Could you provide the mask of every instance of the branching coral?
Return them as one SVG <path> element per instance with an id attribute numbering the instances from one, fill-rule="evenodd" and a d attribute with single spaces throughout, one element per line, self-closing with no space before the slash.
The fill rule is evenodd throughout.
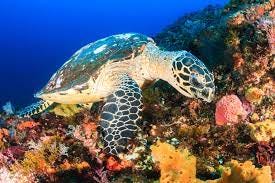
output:
<path id="1" fill-rule="evenodd" d="M 15 110 L 11 102 L 7 102 L 4 106 L 2 106 L 3 111 L 8 115 L 10 115 L 14 114 Z"/>
<path id="2" fill-rule="evenodd" d="M 234 53 L 232 57 L 233 57 L 233 65 L 234 69 L 238 69 L 242 67 L 243 66 L 245 62 L 243 58 L 241 53 L 237 52 L 235 53 Z"/>

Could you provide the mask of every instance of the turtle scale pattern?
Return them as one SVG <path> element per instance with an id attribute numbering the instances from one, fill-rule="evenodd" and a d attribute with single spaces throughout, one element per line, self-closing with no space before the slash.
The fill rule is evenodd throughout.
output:
<path id="1" fill-rule="evenodd" d="M 184 52 L 186 53 L 182 54 L 174 60 L 172 66 L 172 71 L 174 75 L 174 76 L 181 85 L 178 86 L 183 90 L 183 91 L 188 92 L 184 87 L 190 87 L 191 91 L 195 92 L 195 90 L 201 90 L 201 92 L 203 92 L 204 86 L 195 79 L 196 78 L 203 76 L 205 78 L 204 81 L 205 82 L 207 87 L 213 88 L 215 87 L 213 83 L 214 79 L 214 78 L 213 74 L 208 71 L 203 63 L 198 60 L 198 59 L 188 52 Z M 190 86 L 192 83 L 196 88 L 196 89 Z"/>
<path id="2" fill-rule="evenodd" d="M 113 154 L 119 154 L 124 150 L 127 145 L 127 141 L 135 136 L 135 133 L 137 129 L 137 125 L 142 107 L 142 99 L 141 90 L 135 81 L 131 79 L 128 75 L 122 75 L 122 82 L 119 88 L 112 94 L 107 98 L 107 101 L 102 110 L 100 125 L 102 129 L 102 134 L 104 138 L 105 150 Z"/>

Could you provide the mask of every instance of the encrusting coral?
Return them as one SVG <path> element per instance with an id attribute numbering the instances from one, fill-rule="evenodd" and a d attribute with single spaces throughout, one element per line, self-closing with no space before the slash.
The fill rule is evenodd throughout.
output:
<path id="1" fill-rule="evenodd" d="M 251 103 L 260 103 L 264 95 L 264 93 L 261 89 L 254 87 L 249 88 L 245 93 L 245 97 L 247 101 L 248 100 Z"/>
<path id="2" fill-rule="evenodd" d="M 253 165 L 251 161 L 247 161 L 243 163 L 239 163 L 239 162 L 235 160 L 231 160 L 223 170 L 222 176 L 219 180 L 211 181 L 209 182 L 211 183 L 215 182 L 216 183 L 243 183 L 270 183 L 272 182 L 271 174 L 271 170 L 269 166 L 265 166 L 261 168 L 257 168 Z"/>
<path id="3" fill-rule="evenodd" d="M 49 111 L 50 112 L 52 112 L 57 115 L 65 117 L 69 117 L 73 116 L 77 113 L 81 111 L 81 108 L 76 105 L 62 104 L 58 104 L 58 105 Z"/>
<path id="4" fill-rule="evenodd" d="M 243 163 L 239 163 L 237 160 L 232 160 L 228 163 L 218 168 L 222 171 L 221 178 L 213 180 L 206 180 L 204 181 L 196 178 L 196 158 L 189 153 L 187 149 L 182 150 L 176 149 L 171 144 L 163 143 L 158 141 L 155 145 L 151 146 L 152 156 L 155 161 L 159 163 L 159 167 L 161 172 L 160 183 L 173 183 L 171 182 L 179 183 L 216 183 L 247 183 L 251 182 L 258 183 L 271 183 L 272 180 L 271 175 L 271 170 L 270 166 L 265 166 L 261 168 L 257 168 L 253 165 L 251 161 L 247 161 Z"/>
<path id="5" fill-rule="evenodd" d="M 270 141 L 270 139 L 275 138 L 275 121 L 267 119 L 267 120 L 260 122 L 258 122 L 254 124 L 250 123 L 248 126 L 250 130 L 250 137 L 254 140 L 258 142 L 263 141 Z"/>
<path id="6" fill-rule="evenodd" d="M 159 165 L 161 172 L 160 182 L 163 183 L 175 182 L 176 183 L 189 183 L 193 182 L 196 178 L 196 159 L 194 156 L 190 155 L 187 149 L 182 150 L 184 151 L 177 150 L 172 146 L 171 145 L 166 143 L 162 143 L 158 141 L 156 145 L 151 146 L 152 154 L 154 161 L 159 162 Z"/>

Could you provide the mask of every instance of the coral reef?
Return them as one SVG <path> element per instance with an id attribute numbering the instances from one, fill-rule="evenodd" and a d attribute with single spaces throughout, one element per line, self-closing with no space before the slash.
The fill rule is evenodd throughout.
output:
<path id="1" fill-rule="evenodd" d="M 143 90 L 144 104 L 138 137 L 129 142 L 127 153 L 117 157 L 105 154 L 100 136 L 99 119 L 102 103 L 98 103 L 89 111 L 78 105 L 57 105 L 40 115 L 29 118 L 20 119 L 13 115 L 14 111 L 10 105 L 6 105 L 0 115 L 0 180 L 8 182 L 24 182 L 25 178 L 30 182 L 158 182 L 213 182 L 271 182 L 271 177 L 275 180 L 274 134 L 275 106 L 275 77 L 274 35 L 274 0 L 232 0 L 224 7 L 210 6 L 200 11 L 185 15 L 173 24 L 169 26 L 155 37 L 156 42 L 164 49 L 174 51 L 183 49 L 192 52 L 207 64 L 213 71 L 215 77 L 216 93 L 213 102 L 207 103 L 198 99 L 191 99 L 183 96 L 163 81 L 158 81 L 153 85 Z"/>

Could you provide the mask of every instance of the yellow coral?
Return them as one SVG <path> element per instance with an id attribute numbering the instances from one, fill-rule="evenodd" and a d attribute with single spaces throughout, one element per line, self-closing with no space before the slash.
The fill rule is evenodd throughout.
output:
<path id="1" fill-rule="evenodd" d="M 182 151 L 177 150 L 171 145 L 166 143 L 162 143 L 158 141 L 156 145 L 154 145 L 151 147 L 153 159 L 158 162 L 159 162 L 159 166 L 161 171 L 161 175 L 160 182 L 163 183 L 173 182 L 174 183 L 189 183 L 196 182 L 196 159 L 195 157 L 190 155 L 187 149 L 185 149 Z"/>
<path id="2" fill-rule="evenodd" d="M 62 151 L 60 146 L 57 146 L 60 140 L 58 136 L 52 136 L 45 140 L 41 141 L 38 143 L 33 143 L 29 146 L 35 146 L 33 150 L 28 150 L 30 151 L 25 152 L 23 161 L 17 162 L 10 168 L 15 172 L 16 172 L 20 171 L 22 174 L 27 175 L 33 173 L 33 172 L 46 173 L 50 174 L 55 172 L 54 165 L 56 161 L 60 156 Z"/>
<path id="3" fill-rule="evenodd" d="M 269 119 L 262 122 L 258 122 L 254 124 L 251 124 L 251 122 L 248 126 L 250 129 L 250 137 L 254 140 L 258 142 L 261 141 L 270 141 L 270 139 L 275 137 L 275 121 Z"/>
<path id="4" fill-rule="evenodd" d="M 245 97 L 249 102 L 254 103 L 260 103 L 264 94 L 262 90 L 258 88 L 254 87 L 250 88 L 246 91 L 245 96 Z"/>
<path id="5" fill-rule="evenodd" d="M 161 171 L 160 183 L 271 183 L 272 179 L 271 174 L 271 170 L 270 166 L 265 166 L 261 168 L 257 168 L 253 165 L 251 161 L 247 161 L 243 163 L 239 163 L 239 162 L 235 160 L 231 160 L 231 162 L 227 163 L 225 167 L 222 167 L 222 175 L 220 179 L 203 181 L 196 178 L 196 158 L 189 153 L 187 149 L 182 150 L 184 151 L 176 150 L 171 144 L 163 143 L 158 141 L 156 145 L 151 146 L 152 154 L 153 159 L 159 163 L 159 167 Z"/>
<path id="6" fill-rule="evenodd" d="M 235 48 L 239 46 L 240 42 L 239 33 L 235 30 L 229 30 L 229 35 L 225 41 L 225 42 L 227 46 Z"/>
<path id="7" fill-rule="evenodd" d="M 81 111 L 81 108 L 76 105 L 62 104 L 58 104 L 58 105 L 49 111 L 50 112 L 52 112 L 59 116 L 68 117 L 74 116 L 77 113 Z"/>
<path id="8" fill-rule="evenodd" d="M 230 167 L 225 168 L 222 175 L 222 178 L 212 181 L 208 181 L 208 183 L 238 183 L 271 183 L 272 181 L 271 174 L 271 170 L 270 166 L 265 166 L 261 168 L 255 168 L 251 161 L 247 161 L 243 163 L 239 163 L 239 162 L 235 160 L 231 160 L 231 162 L 227 164 Z"/>

